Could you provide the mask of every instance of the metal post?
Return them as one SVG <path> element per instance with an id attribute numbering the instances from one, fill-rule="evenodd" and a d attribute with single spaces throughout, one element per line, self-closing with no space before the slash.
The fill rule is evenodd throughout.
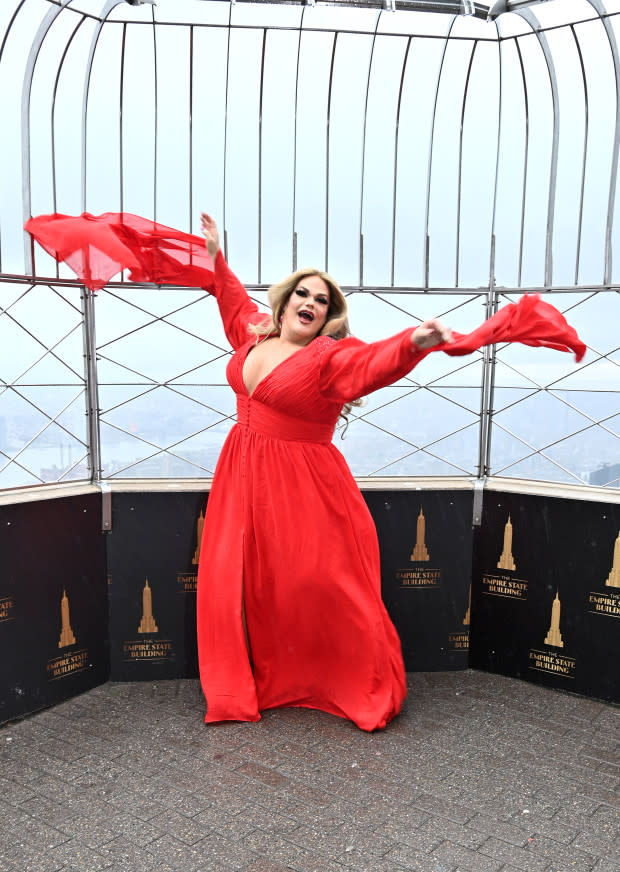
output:
<path id="1" fill-rule="evenodd" d="M 95 316 L 94 293 L 84 286 L 81 297 L 83 312 L 83 331 L 84 367 L 86 386 L 87 437 L 89 452 L 89 458 L 88 462 L 91 482 L 98 482 L 102 479 L 99 416 L 98 385 L 95 328 Z"/>

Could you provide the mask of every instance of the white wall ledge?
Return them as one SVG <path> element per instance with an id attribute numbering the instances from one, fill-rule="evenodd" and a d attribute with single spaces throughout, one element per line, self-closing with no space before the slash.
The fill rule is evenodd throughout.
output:
<path id="1" fill-rule="evenodd" d="M 148 493 L 209 492 L 212 479 L 124 479 L 93 484 L 88 482 L 44 485 L 0 491 L 0 506 L 36 501 L 64 498 L 107 491 L 112 493 Z M 484 484 L 484 491 L 518 493 L 567 499 L 620 504 L 620 488 L 608 488 L 499 477 L 489 477 Z M 470 477 L 359 477 L 355 480 L 362 491 L 412 491 L 473 490 L 477 479 Z"/>

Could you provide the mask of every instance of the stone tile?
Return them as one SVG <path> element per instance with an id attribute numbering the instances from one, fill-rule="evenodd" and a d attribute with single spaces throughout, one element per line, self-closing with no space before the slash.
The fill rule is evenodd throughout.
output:
<path id="1" fill-rule="evenodd" d="M 530 822 L 529 817 L 521 822 L 509 823 L 487 815 L 477 814 L 468 821 L 467 826 L 477 833 L 486 836 L 494 836 L 508 843 L 517 847 L 524 847 L 527 843 L 528 838 L 531 836 L 531 830 L 527 827 Z"/>
<path id="2" fill-rule="evenodd" d="M 18 844 L 28 848 L 35 852 L 43 853 L 47 850 L 62 844 L 68 840 L 67 835 L 55 828 L 35 819 L 29 818 L 9 827 L 3 827 L 3 839 L 9 844 Z"/>
<path id="3" fill-rule="evenodd" d="M 245 872 L 287 872 L 287 868 L 279 864 L 273 863 L 269 860 L 259 859 L 246 868 Z"/>
<path id="4" fill-rule="evenodd" d="M 580 832 L 570 846 L 597 857 L 602 857 L 620 864 L 620 840 L 612 839 L 598 833 L 586 832 Z"/>
<path id="5" fill-rule="evenodd" d="M 432 855 L 433 859 L 452 864 L 467 872 L 497 872 L 503 864 L 501 860 L 482 853 L 465 848 L 445 840 L 438 848 L 433 851 Z"/>
<path id="6" fill-rule="evenodd" d="M 301 846 L 281 837 L 255 830 L 244 839 L 244 844 L 247 849 L 275 863 L 282 865 L 287 869 L 292 869 L 298 872 L 342 872 L 341 866 L 328 859 L 325 855 L 319 856 Z"/>
<path id="7" fill-rule="evenodd" d="M 620 812 L 616 809 L 603 806 L 599 806 L 592 814 L 589 820 L 589 828 L 596 832 L 607 835 L 610 839 L 614 839 L 620 836 Z"/>
<path id="8" fill-rule="evenodd" d="M 620 872 L 620 863 L 618 863 L 604 859 L 602 859 L 597 862 L 592 871 L 593 872 Z"/>
<path id="9" fill-rule="evenodd" d="M 254 829 L 286 835 L 296 831 L 300 825 L 299 821 L 292 817 L 255 806 L 241 812 L 236 816 L 230 819 L 228 830 L 237 832 L 244 835 Z M 216 824 L 213 829 L 221 833 L 225 831 L 221 824 Z M 321 830 L 326 830 L 321 822 Z"/>
<path id="10" fill-rule="evenodd" d="M 500 839 L 490 837 L 479 849 L 480 854 L 513 866 L 526 872 L 545 872 L 549 865 L 549 859 L 538 855 L 528 850 L 529 841 L 523 848 L 512 845 Z"/>
<path id="11" fill-rule="evenodd" d="M 454 860 L 448 857 L 442 857 L 431 855 L 426 852 L 417 850 L 409 846 L 403 845 L 398 845 L 383 857 L 383 862 L 388 864 L 385 868 L 387 872 L 394 868 L 410 870 L 416 870 L 416 872 L 452 872 L 456 864 Z M 375 872 L 374 867 L 369 865 L 360 867 L 369 872 Z"/>
<path id="12" fill-rule="evenodd" d="M 149 850 L 137 845 L 130 839 L 120 835 L 118 838 L 101 847 L 98 852 L 112 864 L 112 868 L 117 868 L 133 872 L 174 872 L 174 867 L 164 863 L 160 863 Z"/>
<path id="13" fill-rule="evenodd" d="M 422 836 L 429 840 L 431 846 L 427 849 L 431 851 L 445 840 L 457 845 L 475 850 L 486 841 L 487 835 L 472 828 L 470 822 L 466 825 L 457 824 L 450 820 L 434 816 L 423 823 L 415 830 L 414 837 Z"/>
<path id="14" fill-rule="evenodd" d="M 464 824 L 474 816 L 475 812 L 470 808 L 465 807 L 453 802 L 443 800 L 431 795 L 421 793 L 414 797 L 411 804 L 418 809 L 447 818 L 457 823 Z"/>
<path id="15" fill-rule="evenodd" d="M 252 779 L 260 781 L 272 787 L 279 787 L 287 784 L 289 779 L 285 776 L 265 766 L 252 762 L 247 762 L 242 765 L 237 767 L 236 771 L 241 773 Z"/>
<path id="16" fill-rule="evenodd" d="M 141 843 L 146 844 L 153 841 L 164 833 L 171 835 L 176 839 L 188 845 L 195 844 L 205 837 L 211 830 L 210 825 L 203 826 L 201 821 L 194 818 L 190 818 L 175 811 L 167 810 L 152 818 L 147 824 L 141 824 L 141 832 L 146 836 L 152 833 L 151 837 Z"/>
<path id="17" fill-rule="evenodd" d="M 597 856 L 578 849 L 572 845 L 568 846 L 560 845 L 553 840 L 542 837 L 535 837 L 527 849 L 533 854 L 545 859 L 547 863 L 561 867 L 563 872 L 590 872 L 597 861 Z"/>
<path id="18" fill-rule="evenodd" d="M 294 800 L 304 802 L 316 806 L 323 807 L 329 805 L 334 796 L 327 792 L 310 785 L 305 784 L 301 781 L 297 779 L 290 779 L 287 783 L 282 791 L 282 795 L 288 796 Z"/>
<path id="19" fill-rule="evenodd" d="M 310 827 L 302 825 L 287 837 L 292 841 L 307 848 L 311 851 L 319 854 L 323 853 L 335 861 L 339 855 L 355 851 L 365 853 L 380 858 L 393 848 L 395 844 L 395 840 L 385 835 L 382 831 L 372 831 L 368 829 L 360 829 L 347 824 L 325 832 L 320 826 Z"/>
<path id="20" fill-rule="evenodd" d="M 188 846 L 166 834 L 148 846 L 148 852 L 159 861 L 164 863 L 176 870 L 183 870 L 183 872 L 202 872 L 207 868 L 204 864 L 205 858 L 198 845 Z"/>
<path id="21" fill-rule="evenodd" d="M 64 844 L 54 848 L 50 852 L 50 857 L 55 861 L 62 861 L 62 872 L 102 872 L 111 865 L 111 861 L 98 851 L 92 849 L 80 841 L 72 840 Z"/>

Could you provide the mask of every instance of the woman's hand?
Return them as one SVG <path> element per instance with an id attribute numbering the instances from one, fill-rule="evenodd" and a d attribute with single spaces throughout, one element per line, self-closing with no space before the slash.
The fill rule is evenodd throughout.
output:
<path id="1" fill-rule="evenodd" d="M 219 234 L 216 222 L 213 218 L 206 213 L 201 212 L 201 230 L 205 238 L 207 250 L 213 262 L 220 248 Z"/>
<path id="2" fill-rule="evenodd" d="M 436 319 L 430 319 L 425 321 L 411 333 L 411 341 L 413 345 L 422 350 L 430 348 L 443 342 L 452 343 L 454 340 L 450 328 L 446 327 L 442 322 Z"/>

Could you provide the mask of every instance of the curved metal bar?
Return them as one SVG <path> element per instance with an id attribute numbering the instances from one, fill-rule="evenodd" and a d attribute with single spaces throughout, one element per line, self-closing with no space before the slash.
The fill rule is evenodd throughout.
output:
<path id="1" fill-rule="evenodd" d="M 383 11 L 382 9 L 378 14 L 376 20 L 372 40 L 368 66 L 366 89 L 364 107 L 361 149 L 362 158 L 361 163 L 360 186 L 359 231 L 360 248 L 359 249 L 359 285 L 363 286 L 363 268 L 364 264 L 363 241 L 363 227 L 364 193 L 365 159 L 368 105 L 371 73 L 377 34 Z"/>
<path id="2" fill-rule="evenodd" d="M 529 158 L 529 98 L 524 65 L 520 45 L 517 38 L 515 45 L 520 67 L 523 86 L 523 90 L 525 114 L 525 139 L 524 162 L 521 210 L 519 252 L 519 258 L 517 282 L 519 288 L 522 284 L 523 253 L 525 225 L 525 210 L 527 189 Z"/>
<path id="3" fill-rule="evenodd" d="M 455 265 L 455 287 L 458 287 L 459 283 L 460 238 L 462 178 L 463 138 L 464 122 L 467 99 L 472 66 L 477 46 L 477 40 L 474 40 L 467 71 L 461 108 L 461 114 L 459 136 L 459 152 L 457 182 L 457 205 L 456 228 Z"/>
<path id="4" fill-rule="evenodd" d="M 541 31 L 539 21 L 529 8 L 527 8 L 517 13 L 529 23 L 542 49 L 548 71 L 552 94 L 553 116 L 553 129 L 551 163 L 550 167 L 546 238 L 545 271 L 544 283 L 546 288 L 552 284 L 553 266 L 552 258 L 553 252 L 553 240 L 555 201 L 556 196 L 559 141 L 560 111 L 557 81 L 552 55 L 545 34 Z"/>
<path id="5" fill-rule="evenodd" d="M 28 0 L 21 0 L 21 1 L 15 10 L 7 26 L 2 43 L 0 46 L 0 64 L 1 64 L 5 46 L 14 22 L 22 8 Z M 2 271 L 2 241 L 1 222 L 0 225 L 0 274 Z M 32 256 L 32 245 L 29 249 L 30 256 Z M 31 264 L 29 271 L 33 272 Z"/>
<path id="6" fill-rule="evenodd" d="M 496 360 L 496 345 L 484 347 L 483 356 L 479 431 L 478 478 L 483 479 L 490 474 L 492 426 L 494 412 Z M 497 310 L 499 298 L 495 290 L 495 229 L 499 172 L 500 140 L 502 132 L 502 114 L 503 58 L 498 24 L 495 25 L 499 55 L 499 90 L 495 172 L 491 230 L 491 245 L 489 267 L 489 295 L 487 299 L 487 318 Z"/>
<path id="7" fill-rule="evenodd" d="M 21 10 L 28 0 L 20 0 L 20 1 L 12 16 L 6 29 L 4 37 L 0 46 L 0 61 L 1 63 L 6 43 L 15 20 Z"/>
<path id="8" fill-rule="evenodd" d="M 90 481 L 101 481 L 101 446 L 100 439 L 97 362 L 96 353 L 94 295 L 84 287 L 82 296 L 83 310 L 83 341 L 86 390 L 86 406 L 89 454 Z M 87 165 L 87 130 L 89 87 L 95 53 L 103 25 L 111 11 L 124 0 L 106 0 L 101 12 L 101 17 L 94 29 L 86 65 L 82 107 L 82 179 L 81 188 L 82 211 L 86 211 Z"/>
<path id="9" fill-rule="evenodd" d="M 105 21 L 112 10 L 124 0 L 106 0 L 101 11 L 101 16 L 94 30 L 85 69 L 84 85 L 82 107 L 82 153 L 81 198 L 82 212 L 86 211 L 87 162 L 87 128 L 90 78 L 98 41 Z"/>
<path id="10" fill-rule="evenodd" d="M 57 212 L 56 154 L 55 116 L 56 112 L 56 102 L 59 83 L 60 78 L 66 57 L 73 40 L 82 24 L 87 20 L 87 16 L 83 16 L 73 31 L 66 44 L 59 63 L 54 85 L 50 115 L 51 137 L 52 163 L 52 183 L 53 205 L 53 212 Z M 59 275 L 59 263 L 55 260 L 55 272 L 57 278 Z"/>
<path id="11" fill-rule="evenodd" d="M 584 91 L 584 114 L 585 118 L 583 150 L 578 223 L 577 239 L 575 259 L 575 275 L 574 284 L 577 285 L 578 281 L 582 236 L 583 216 L 583 210 L 585 190 L 585 180 L 587 159 L 589 126 L 589 112 L 588 89 L 583 58 L 581 48 L 573 26 L 571 26 L 570 30 L 574 38 L 579 58 L 581 72 Z"/>
<path id="12" fill-rule="evenodd" d="M 393 193 L 392 198 L 392 234 L 391 257 L 391 278 L 390 283 L 394 285 L 395 263 L 395 245 L 396 223 L 397 191 L 398 159 L 398 150 L 400 118 L 404 80 L 408 58 L 413 36 L 409 35 L 402 65 L 398 96 L 397 109 L 395 127 L 394 160 Z"/>
<path id="13" fill-rule="evenodd" d="M 119 89 L 119 195 L 120 211 L 124 212 L 124 154 L 123 143 L 124 121 L 123 107 L 124 103 L 124 80 L 125 64 L 126 34 L 127 24 L 124 22 L 122 31 L 121 50 L 121 59 Z"/>
<path id="14" fill-rule="evenodd" d="M 327 272 L 329 268 L 329 202 L 330 140 L 331 105 L 334 67 L 337 44 L 339 33 L 335 31 L 332 47 L 332 51 L 328 89 L 328 95 L 326 117 L 326 159 L 325 182 L 325 269 Z"/>
<path id="15" fill-rule="evenodd" d="M 31 171 L 30 112 L 30 104 L 35 65 L 42 45 L 55 20 L 71 0 L 61 0 L 58 7 L 49 9 L 42 21 L 35 36 L 27 59 L 22 87 L 21 110 L 22 150 L 22 184 L 23 224 L 31 217 Z M 34 241 L 30 235 L 24 230 L 24 260 L 26 273 L 33 274 L 34 254 Z"/>
<path id="16" fill-rule="evenodd" d="M 494 180 L 494 184 L 491 227 L 491 245 L 492 245 L 489 269 L 489 287 L 493 288 L 495 284 L 495 265 L 494 261 L 495 249 L 494 245 L 495 241 L 499 171 L 499 167 L 500 147 L 502 138 L 503 122 L 503 102 L 502 98 L 504 58 L 502 48 L 502 42 L 500 37 L 499 26 L 495 24 L 495 31 L 496 29 L 499 64 L 498 104 L 497 127 L 496 156 Z"/>
<path id="17" fill-rule="evenodd" d="M 158 59 L 155 16 L 153 7 L 151 9 L 152 20 L 153 50 L 154 76 L 153 87 L 154 85 L 154 123 L 153 156 L 153 220 L 157 220 L 157 188 L 158 166 L 158 126 L 159 122 L 158 107 Z"/>
<path id="18" fill-rule="evenodd" d="M 223 155 L 223 166 L 222 219 L 224 251 L 225 258 L 228 259 L 228 238 L 226 220 L 227 180 L 227 153 L 228 131 L 228 111 L 229 89 L 230 59 L 230 50 L 233 0 L 229 0 L 229 9 L 227 39 L 226 62 L 225 89 L 224 124 Z"/>
<path id="19" fill-rule="evenodd" d="M 266 37 L 266 27 L 263 32 L 260 79 L 259 102 L 258 148 L 258 282 L 261 283 L 262 230 L 262 134 L 263 108 L 265 59 Z"/>
<path id="20" fill-rule="evenodd" d="M 193 96 L 194 92 L 193 88 L 194 70 L 194 27 L 190 25 L 189 32 L 189 92 L 188 96 L 189 100 L 189 111 L 188 115 L 189 133 L 188 151 L 189 175 L 189 194 L 188 203 L 189 207 L 188 224 L 188 232 L 192 233 L 193 211 Z"/>
<path id="21" fill-rule="evenodd" d="M 618 167 L 620 147 L 620 59 L 615 34 L 601 0 L 586 0 L 597 11 L 608 39 L 613 61 L 616 87 L 615 128 L 610 175 L 610 185 L 607 215 L 605 243 L 605 260 L 603 284 L 611 284 L 613 256 L 612 245 L 612 233 L 614 221 Z"/>
<path id="22" fill-rule="evenodd" d="M 427 188 L 425 209 L 424 250 L 424 287 L 428 289 L 429 285 L 429 250 L 430 246 L 429 233 L 430 197 L 433 159 L 435 124 L 437 111 L 438 95 L 441 79 L 443 69 L 451 32 L 456 21 L 456 16 L 452 16 L 448 26 L 444 42 L 441 60 L 436 82 L 435 92 L 432 115 L 427 176 Z"/>
<path id="23" fill-rule="evenodd" d="M 295 86 L 294 118 L 293 141 L 293 186 L 292 195 L 293 199 L 292 208 L 292 267 L 293 271 L 297 271 L 297 244 L 296 221 L 296 199 L 297 187 L 296 183 L 297 173 L 297 129 L 298 107 L 299 75 L 300 55 L 301 37 L 303 30 L 304 15 L 307 7 L 303 6 L 298 33 Z"/>

